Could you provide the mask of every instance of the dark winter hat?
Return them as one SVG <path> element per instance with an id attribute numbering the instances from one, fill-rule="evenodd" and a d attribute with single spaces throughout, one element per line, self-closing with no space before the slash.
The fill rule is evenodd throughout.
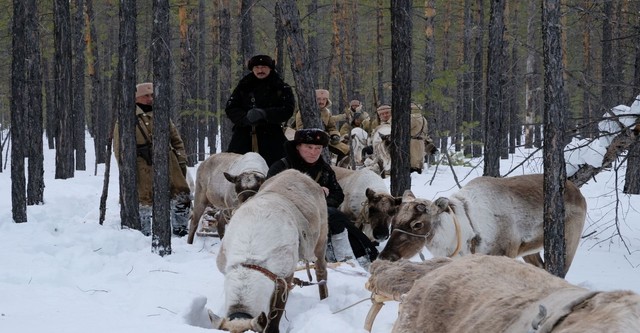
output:
<path id="1" fill-rule="evenodd" d="M 293 140 L 296 144 L 300 144 L 304 143 L 309 144 L 321 145 L 325 148 L 329 142 L 329 136 L 324 130 L 316 128 L 309 128 L 307 129 L 301 129 L 296 131 L 294 136 L 294 140 Z"/>
<path id="2" fill-rule="evenodd" d="M 275 62 L 270 56 L 266 55 L 256 55 L 249 60 L 247 66 L 249 70 L 252 70 L 254 66 L 262 65 L 263 66 L 268 66 L 272 71 L 275 67 Z"/>

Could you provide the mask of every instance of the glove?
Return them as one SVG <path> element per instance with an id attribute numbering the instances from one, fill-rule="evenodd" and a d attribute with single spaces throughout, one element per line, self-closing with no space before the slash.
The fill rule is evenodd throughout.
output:
<path id="1" fill-rule="evenodd" d="M 246 116 L 248 121 L 251 125 L 255 125 L 256 124 L 260 121 L 266 118 L 266 113 L 263 109 L 257 108 L 253 108 L 248 111 Z"/>
<path id="2" fill-rule="evenodd" d="M 180 168 L 184 177 L 186 177 L 187 171 L 187 166 L 186 162 L 182 162 L 184 163 L 179 163 Z"/>
<path id="3" fill-rule="evenodd" d="M 340 136 L 335 134 L 330 136 L 330 143 L 331 145 L 335 145 L 339 143 L 340 141 Z"/>

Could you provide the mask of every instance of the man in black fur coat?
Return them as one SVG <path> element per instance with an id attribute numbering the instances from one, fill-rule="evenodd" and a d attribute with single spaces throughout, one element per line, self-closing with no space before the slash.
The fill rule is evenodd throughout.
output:
<path id="1" fill-rule="evenodd" d="M 279 75 L 275 70 L 275 62 L 268 55 L 256 55 L 249 60 L 248 68 L 251 72 L 242 78 L 234 90 L 226 105 L 225 112 L 233 124 L 233 133 L 227 151 L 242 154 L 253 151 L 259 153 L 265 160 L 269 166 L 281 158 L 285 156 L 284 144 L 287 140 L 284 134 L 282 125 L 291 117 L 295 108 L 295 99 L 291 88 Z"/>

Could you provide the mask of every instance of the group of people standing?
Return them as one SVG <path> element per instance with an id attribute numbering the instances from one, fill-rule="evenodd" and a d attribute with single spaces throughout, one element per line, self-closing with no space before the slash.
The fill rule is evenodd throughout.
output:
<path id="1" fill-rule="evenodd" d="M 377 257 L 377 249 L 338 208 L 344 198 L 344 194 L 329 163 L 322 158 L 322 150 L 327 147 L 339 160 L 348 155 L 350 148 L 345 139 L 354 127 L 361 127 L 370 133 L 378 126 L 391 123 L 391 107 L 385 104 L 377 108 L 377 119 L 369 119 L 359 100 L 353 100 L 343 114 L 332 116 L 330 94 L 326 89 L 316 89 L 316 98 L 324 128 L 305 128 L 299 112 L 295 114 L 296 131 L 292 142 L 286 139 L 282 125 L 294 116 L 296 102 L 292 89 L 275 70 L 275 61 L 267 55 L 256 55 L 249 60 L 247 66 L 250 72 L 240 80 L 226 104 L 225 111 L 227 117 L 233 123 L 232 136 L 227 151 L 242 154 L 249 152 L 258 152 L 270 167 L 267 178 L 289 168 L 294 168 L 312 177 L 324 189 L 329 215 L 330 245 L 327 252 L 328 259 L 340 261 L 351 257 L 366 265 Z M 152 218 L 151 213 L 153 195 L 152 182 L 153 168 L 150 156 L 153 127 L 153 83 L 143 83 L 136 86 L 136 115 L 139 121 L 136 127 L 138 187 L 142 232 L 146 235 L 150 234 Z M 186 158 L 183 142 L 175 126 L 171 122 L 170 165 L 171 200 L 172 217 L 171 221 L 174 234 L 181 236 L 187 232 L 192 199 L 186 179 Z M 119 162 L 118 131 L 117 126 L 114 135 L 114 151 Z M 336 123 L 343 123 L 339 130 Z"/>

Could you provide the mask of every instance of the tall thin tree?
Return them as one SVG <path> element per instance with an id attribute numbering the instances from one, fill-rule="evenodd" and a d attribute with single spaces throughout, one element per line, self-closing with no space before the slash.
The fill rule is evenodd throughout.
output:
<path id="1" fill-rule="evenodd" d="M 13 7 L 12 38 L 12 51 L 11 86 L 12 90 L 11 107 L 11 180 L 12 214 L 13 221 L 17 223 L 27 222 L 26 199 L 26 186 L 24 157 L 25 153 L 25 141 L 23 137 L 24 132 L 24 117 L 26 110 L 26 102 L 25 89 L 26 85 L 25 68 L 25 52 L 26 43 L 24 43 L 26 35 L 26 14 L 25 1 L 21 0 L 13 0 Z"/>
<path id="2" fill-rule="evenodd" d="M 301 113 L 302 121 L 306 128 L 320 128 L 323 126 L 319 115 L 317 103 L 315 101 L 315 87 L 313 83 L 315 80 L 311 71 L 308 54 L 302 33 L 298 8 L 294 0 L 279 0 L 276 5 L 281 7 L 279 11 L 280 15 L 279 19 L 289 42 L 287 44 L 291 68 L 294 78 L 299 109 Z"/>
<path id="3" fill-rule="evenodd" d="M 55 179 L 66 179 L 74 176 L 74 115 L 71 104 L 72 98 L 72 58 L 70 12 L 70 5 L 68 0 L 54 0 L 54 41 L 55 47 L 54 80 L 56 81 L 55 88 L 55 109 L 57 110 L 58 130 L 56 138 L 56 164 Z"/>
<path id="4" fill-rule="evenodd" d="M 495 0 L 491 2 L 491 10 L 489 30 L 488 69 L 487 78 L 485 134 L 485 140 L 484 175 L 496 177 L 500 176 L 500 150 L 502 146 L 502 140 L 505 131 L 503 123 L 505 117 L 503 105 L 505 101 L 504 94 L 504 74 L 505 74 L 503 45 L 504 33 L 504 13 L 506 0 Z"/>
<path id="5" fill-rule="evenodd" d="M 396 0 L 391 3 L 391 24 L 392 38 L 391 42 L 392 58 L 392 108 L 393 112 L 392 133 L 393 141 L 391 145 L 391 153 L 393 157 L 391 165 L 391 194 L 395 196 L 401 196 L 406 190 L 411 188 L 409 154 L 411 95 L 412 51 L 412 14 L 413 0 Z"/>
<path id="6" fill-rule="evenodd" d="M 208 136 L 209 154 L 217 153 L 217 143 L 219 131 L 219 123 L 220 105 L 219 92 L 220 77 L 219 73 L 220 63 L 220 21 L 218 13 L 218 1 L 212 1 L 212 10 L 212 46 L 213 64 L 211 67 L 211 76 L 209 92 L 209 101 L 211 113 L 209 117 L 209 127 Z"/>
<path id="7" fill-rule="evenodd" d="M 560 4 L 561 0 L 543 0 L 542 5 L 542 15 L 544 78 L 544 148 L 543 152 L 544 166 L 544 244 L 544 257 L 545 269 L 552 274 L 564 278 L 564 272 L 566 252 L 564 240 L 565 209 L 563 200 L 567 176 L 564 156 L 565 106 L 561 39 Z"/>
<path id="8" fill-rule="evenodd" d="M 119 148 L 120 160 L 119 175 L 121 211 L 120 209 L 121 224 L 123 228 L 141 229 L 138 201 L 137 178 L 137 157 L 135 136 L 137 119 L 135 112 L 135 99 L 136 73 L 135 60 L 137 56 L 136 25 L 136 19 L 137 13 L 135 0 L 120 0 L 119 16 L 120 20 L 118 54 L 119 58 L 117 70 L 116 108 L 118 112 Z"/>
<path id="9" fill-rule="evenodd" d="M 74 136 L 75 166 L 75 170 L 86 170 L 85 123 L 85 118 L 86 114 L 85 109 L 85 67 L 86 63 L 85 56 L 85 19 L 84 0 L 74 0 L 75 10 L 73 17 L 72 31 L 73 41 L 73 55 L 72 74 L 73 72 L 72 89 L 73 93 L 72 98 L 73 125 Z"/>
<path id="10" fill-rule="evenodd" d="M 38 42 L 32 43 L 25 43 L 25 55 L 26 65 L 27 91 L 26 107 L 28 134 L 27 138 L 28 152 L 28 162 L 27 205 L 34 205 L 41 204 L 45 201 L 43 200 L 45 184 L 44 181 L 44 173 L 43 142 L 42 138 L 43 128 L 43 113 L 42 105 L 43 101 L 42 88 L 41 59 L 40 47 Z M 35 0 L 25 0 L 26 16 L 26 40 L 35 41 L 40 41 L 40 36 L 38 18 L 38 8 Z"/>
<path id="11" fill-rule="evenodd" d="M 153 164 L 154 168 L 153 185 L 154 190 L 153 205 L 152 251 L 162 256 L 172 254 L 171 239 L 170 210 L 169 156 L 169 150 L 170 142 L 169 133 L 172 96 L 171 79 L 170 20 L 170 8 L 168 0 L 153 0 L 153 27 L 152 36 L 154 84 L 154 91 Z"/>
<path id="12" fill-rule="evenodd" d="M 222 112 L 231 94 L 231 35 L 230 31 L 231 21 L 230 7 L 229 0 L 219 0 L 220 34 L 220 39 L 219 43 L 220 47 L 220 81 L 219 86 L 220 94 L 221 110 Z M 226 117 L 223 111 L 220 116 L 221 131 L 220 135 L 222 151 L 226 151 L 231 137 L 233 123 Z"/>

